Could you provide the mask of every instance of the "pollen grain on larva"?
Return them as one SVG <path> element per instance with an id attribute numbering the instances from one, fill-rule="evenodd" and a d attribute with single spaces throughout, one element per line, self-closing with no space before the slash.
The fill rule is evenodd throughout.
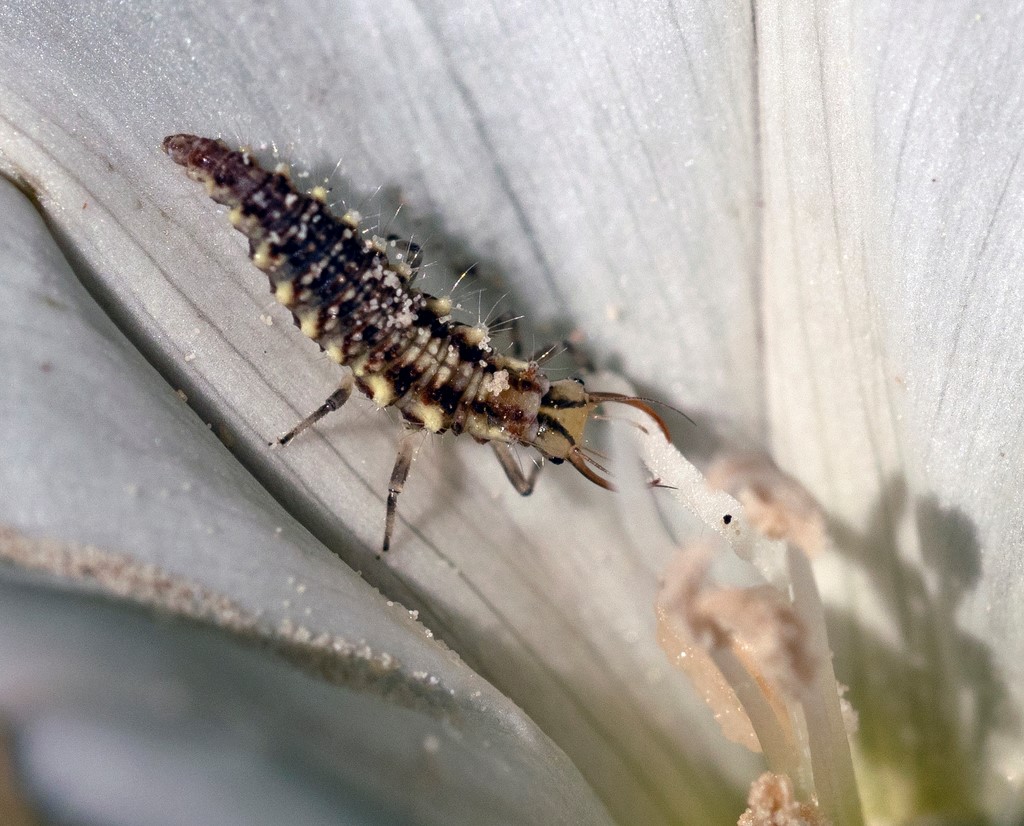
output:
<path id="1" fill-rule="evenodd" d="M 430 296 L 413 285 L 419 258 L 417 247 L 409 243 L 409 261 L 389 260 L 387 241 L 360 232 L 358 213 L 332 214 L 321 186 L 306 194 L 295 187 L 284 166 L 267 171 L 245 150 L 232 150 L 224 141 L 180 133 L 163 139 L 163 149 L 195 180 L 203 182 L 214 201 L 229 206 L 229 222 L 249 239 L 252 262 L 267 274 L 274 297 L 292 312 L 296 325 L 345 370 L 339 386 L 326 401 L 279 440 L 282 445 L 344 404 L 355 386 L 382 407 L 396 407 L 406 424 L 389 484 L 383 550 L 389 550 L 398 499 L 411 464 L 417 431 L 466 433 L 480 443 L 489 443 L 513 486 L 523 496 L 532 492 L 543 459 L 556 464 L 567 461 L 590 481 L 610 490 L 613 485 L 597 471 L 605 471 L 582 447 L 585 426 L 598 406 L 609 401 L 631 405 L 651 416 L 668 437 L 664 424 L 642 399 L 614 393 L 589 392 L 579 379 L 550 380 L 539 366 L 540 357 L 528 360 L 501 354 L 489 346 L 487 329 L 451 320 L 451 298 Z M 511 450 L 515 444 L 535 448 L 542 458 L 525 474 Z"/>

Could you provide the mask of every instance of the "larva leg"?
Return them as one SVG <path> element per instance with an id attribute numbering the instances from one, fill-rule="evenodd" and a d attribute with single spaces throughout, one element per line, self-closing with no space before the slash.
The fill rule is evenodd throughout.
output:
<path id="1" fill-rule="evenodd" d="M 543 464 L 543 460 L 534 463 L 532 468 L 528 474 L 524 474 L 511 448 L 507 444 L 499 442 L 491 442 L 492 448 L 507 477 L 518 493 L 523 496 L 531 495 Z"/>
<path id="2" fill-rule="evenodd" d="M 384 552 L 389 550 L 396 514 L 398 497 L 402 490 L 410 469 L 415 449 L 415 444 L 420 432 L 419 429 L 408 428 L 401 438 L 395 462 L 389 483 L 383 547 Z"/>
<path id="3" fill-rule="evenodd" d="M 297 435 L 311 426 L 328 414 L 342 407 L 351 395 L 354 383 L 351 373 L 347 373 L 341 385 L 324 403 L 278 440 L 278 445 L 286 445 Z"/>

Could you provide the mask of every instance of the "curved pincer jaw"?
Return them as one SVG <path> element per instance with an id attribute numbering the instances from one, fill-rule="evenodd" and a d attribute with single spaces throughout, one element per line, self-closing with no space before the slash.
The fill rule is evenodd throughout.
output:
<path id="1" fill-rule="evenodd" d="M 596 392 L 587 394 L 588 399 L 596 405 L 609 402 L 626 404 L 639 410 L 647 415 L 655 422 L 667 441 L 671 441 L 671 437 L 664 421 L 652 408 L 645 399 L 621 394 Z"/>
<path id="2" fill-rule="evenodd" d="M 576 446 L 569 451 L 567 459 L 585 478 L 605 489 L 615 491 L 616 487 L 607 479 L 599 475 L 594 468 L 598 469 L 604 473 L 609 473 L 606 469 L 591 457 L 587 456 L 580 447 Z"/>
<path id="3" fill-rule="evenodd" d="M 591 456 L 587 454 L 582 446 L 586 424 L 593 417 L 597 407 L 606 403 L 623 403 L 640 410 L 652 418 L 667 440 L 669 435 L 666 425 L 643 399 L 616 393 L 589 393 L 580 381 L 569 379 L 553 383 L 541 402 L 538 414 L 538 430 L 531 444 L 554 462 L 568 461 L 587 479 L 605 489 L 614 490 L 612 483 L 597 472 L 608 474 L 607 470 Z"/>

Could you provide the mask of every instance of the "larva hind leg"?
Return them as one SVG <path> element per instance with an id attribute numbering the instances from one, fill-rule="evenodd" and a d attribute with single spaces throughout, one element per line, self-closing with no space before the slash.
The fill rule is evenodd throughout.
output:
<path id="1" fill-rule="evenodd" d="M 354 384 L 354 380 L 351 373 L 347 373 L 341 385 L 322 405 L 301 421 L 287 433 L 278 440 L 279 445 L 286 445 L 297 435 L 313 425 L 328 414 L 342 407 L 351 396 Z"/>
<path id="2" fill-rule="evenodd" d="M 400 440 L 396 459 L 389 482 L 385 526 L 385 531 L 382 550 L 386 553 L 389 549 L 395 521 L 398 497 L 402 490 L 410 469 L 415 450 L 416 440 L 421 432 L 419 428 L 407 428 Z"/>
<path id="3" fill-rule="evenodd" d="M 515 455 L 509 445 L 501 442 L 491 442 L 492 448 L 508 479 L 520 495 L 527 496 L 532 493 L 543 464 L 543 459 L 534 462 L 532 468 L 527 475 L 523 472 Z"/>

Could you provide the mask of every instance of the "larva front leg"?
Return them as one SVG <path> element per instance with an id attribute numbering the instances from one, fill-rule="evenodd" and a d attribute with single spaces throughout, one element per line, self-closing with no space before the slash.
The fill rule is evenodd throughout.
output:
<path id="1" fill-rule="evenodd" d="M 354 385 L 354 380 L 352 375 L 349 371 L 345 376 L 340 387 L 319 407 L 278 440 L 279 445 L 286 445 L 297 435 L 311 426 L 330 413 L 341 408 L 351 396 Z"/>
<path id="2" fill-rule="evenodd" d="M 492 442 L 491 446 L 508 479 L 520 495 L 527 496 L 532 493 L 543 464 L 543 457 L 538 461 L 534 461 L 533 466 L 529 474 L 524 474 L 512 450 L 508 444 L 500 442 Z"/>
<path id="3" fill-rule="evenodd" d="M 389 550 L 396 514 L 398 497 L 402 490 L 410 469 L 415 450 L 415 443 L 421 431 L 419 428 L 408 427 L 404 432 L 399 443 L 398 451 L 389 484 L 383 545 L 383 553 Z"/>

